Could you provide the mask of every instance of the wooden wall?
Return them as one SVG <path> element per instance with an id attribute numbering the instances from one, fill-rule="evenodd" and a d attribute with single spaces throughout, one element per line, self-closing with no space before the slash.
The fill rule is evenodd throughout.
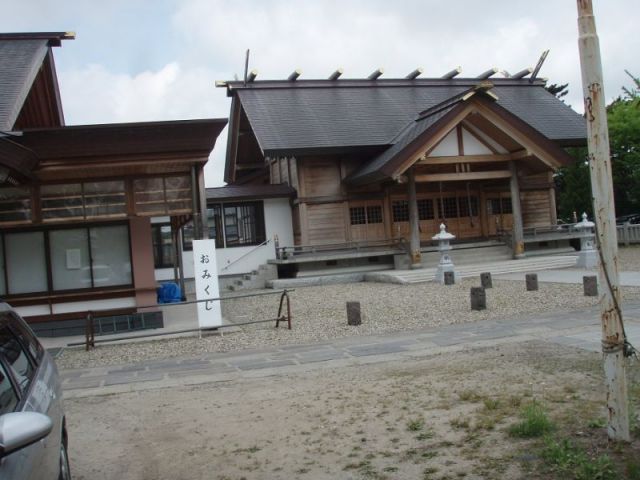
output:
<path id="1" fill-rule="evenodd" d="M 352 159 L 314 157 L 296 158 L 273 159 L 270 165 L 271 181 L 275 183 L 285 182 L 297 188 L 298 196 L 293 209 L 294 237 L 296 244 L 315 245 L 344 242 L 374 238 L 409 237 L 409 222 L 393 222 L 392 207 L 393 200 L 407 199 L 407 187 L 403 184 L 376 185 L 355 189 L 347 188 L 343 180 L 358 164 Z M 509 231 L 512 227 L 513 221 L 511 213 L 488 213 L 490 199 L 509 198 L 509 181 L 499 182 L 472 182 L 469 190 L 453 183 L 443 183 L 442 197 L 466 197 L 467 191 L 478 200 L 478 215 L 447 219 L 447 229 L 461 239 L 493 236 L 504 230 Z M 552 178 L 549 172 L 519 178 L 524 226 L 528 227 L 555 224 L 555 201 Z M 437 232 L 441 219 L 438 200 L 440 196 L 439 186 L 435 184 L 418 184 L 418 198 L 433 198 L 436 219 L 420 221 L 421 241 L 428 242 Z M 382 206 L 384 222 L 382 226 L 350 225 L 350 207 L 374 204 Z"/>
<path id="2" fill-rule="evenodd" d="M 521 192 L 521 203 L 523 214 L 523 228 L 541 226 L 547 226 L 552 224 L 552 221 L 550 213 L 550 195 L 548 190 L 533 190 Z"/>

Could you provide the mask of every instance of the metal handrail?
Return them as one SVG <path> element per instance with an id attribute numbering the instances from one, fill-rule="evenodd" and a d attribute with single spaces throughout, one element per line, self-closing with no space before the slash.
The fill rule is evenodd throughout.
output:
<path id="1" fill-rule="evenodd" d="M 271 238 L 268 238 L 263 242 L 252 249 L 231 262 L 221 269 L 223 271 L 227 270 L 228 268 L 239 261 L 252 253 L 259 248 L 268 244 L 271 240 Z"/>
<path id="2" fill-rule="evenodd" d="M 391 246 L 402 248 L 402 243 L 404 239 L 395 237 L 391 239 L 371 240 L 338 243 L 317 245 L 302 245 L 277 247 L 277 258 L 284 259 L 293 256 L 303 254 L 325 252 L 347 249 L 355 249 Z"/>

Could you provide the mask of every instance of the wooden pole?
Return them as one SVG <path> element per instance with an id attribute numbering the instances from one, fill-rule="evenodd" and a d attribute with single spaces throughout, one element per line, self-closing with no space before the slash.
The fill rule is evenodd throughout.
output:
<path id="1" fill-rule="evenodd" d="M 516 259 L 525 257 L 524 248 L 524 240 L 523 227 L 522 212 L 520 198 L 520 192 L 515 162 L 511 161 L 509 163 L 510 175 L 510 185 L 512 209 L 512 217 L 513 221 L 512 232 L 512 245 L 513 255 Z"/>
<path id="2" fill-rule="evenodd" d="M 415 179 L 415 173 L 412 167 L 408 171 L 408 199 L 410 231 L 410 236 L 411 264 L 412 268 L 418 267 L 421 263 L 420 239 L 419 224 L 419 217 L 418 212 Z"/>
<path id="3" fill-rule="evenodd" d="M 607 389 L 608 435 L 611 440 L 630 441 L 628 403 L 626 380 L 626 360 L 624 354 L 625 338 L 620 309 L 619 277 L 617 266 L 617 239 L 608 132 L 599 44 L 591 0 L 577 0 L 579 36 L 579 48 L 588 136 L 589 164 L 595 217 L 597 242 L 601 260 L 599 270 L 600 283 L 602 287 L 600 298 L 605 378 Z"/>

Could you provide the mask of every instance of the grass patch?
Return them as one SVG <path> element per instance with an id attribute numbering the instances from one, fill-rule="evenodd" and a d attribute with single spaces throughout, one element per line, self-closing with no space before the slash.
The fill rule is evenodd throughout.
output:
<path id="1" fill-rule="evenodd" d="M 429 430 L 422 432 L 416 436 L 416 440 L 422 441 L 425 440 L 430 439 L 434 437 L 434 433 L 433 430 Z"/>
<path id="2" fill-rule="evenodd" d="M 511 436 L 522 438 L 540 437 L 554 429 L 554 425 L 548 417 L 544 408 L 539 403 L 534 401 L 524 406 L 520 415 L 523 420 L 511 426 L 508 431 Z"/>
<path id="3" fill-rule="evenodd" d="M 576 480 L 617 480 L 619 476 L 614 464 L 610 457 L 606 455 L 601 455 L 595 458 L 590 458 L 583 449 L 579 448 L 567 439 L 563 439 L 559 441 L 548 439 L 545 442 L 545 447 L 542 452 L 542 458 L 546 461 L 549 468 L 553 471 L 562 474 L 569 474 Z"/>
<path id="4" fill-rule="evenodd" d="M 496 399 L 489 398 L 485 398 L 483 401 L 485 410 L 490 411 L 494 411 L 498 409 L 500 405 L 500 401 Z"/>
<path id="5" fill-rule="evenodd" d="M 413 432 L 420 431 L 424 428 L 425 422 L 423 418 L 417 418 L 419 419 L 414 419 L 410 420 L 407 424 L 407 430 Z"/>
<path id="6" fill-rule="evenodd" d="M 458 393 L 458 396 L 461 401 L 470 402 L 475 402 L 480 401 L 481 397 L 475 390 L 471 390 L 467 389 L 462 391 Z"/>

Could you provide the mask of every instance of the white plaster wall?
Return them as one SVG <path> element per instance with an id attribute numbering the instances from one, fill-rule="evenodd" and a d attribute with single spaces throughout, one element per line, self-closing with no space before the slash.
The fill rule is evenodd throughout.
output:
<path id="1" fill-rule="evenodd" d="M 222 248 L 216 249 L 216 254 L 218 269 L 218 275 L 226 275 L 247 273 L 258 268 L 259 265 L 264 264 L 270 259 L 275 259 L 275 249 L 273 238 L 277 234 L 280 246 L 290 246 L 294 244 L 292 224 L 292 213 L 288 197 L 280 199 L 267 199 L 263 200 L 264 210 L 266 239 L 270 239 L 268 243 L 260 247 L 253 246 L 243 247 Z M 193 278 L 193 257 L 191 251 L 184 251 L 183 256 L 183 262 L 185 278 Z M 155 270 L 155 276 L 157 281 L 173 280 L 173 268 Z M 247 255 L 239 261 L 232 263 L 244 255 Z"/>

